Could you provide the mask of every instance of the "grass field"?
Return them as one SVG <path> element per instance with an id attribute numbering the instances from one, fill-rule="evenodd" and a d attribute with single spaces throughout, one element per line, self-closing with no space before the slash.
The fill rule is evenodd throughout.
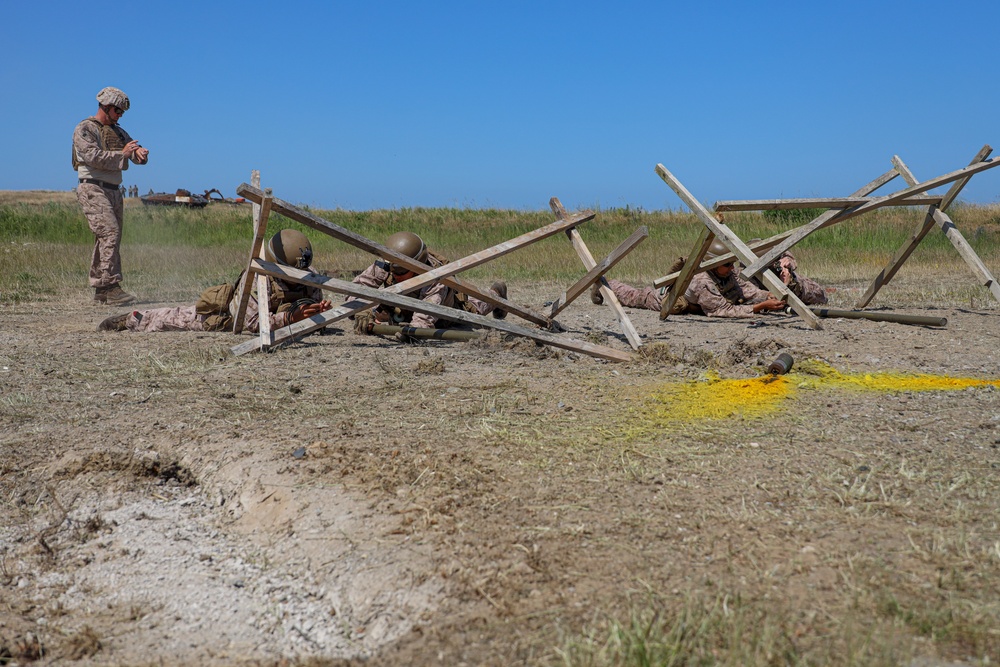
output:
<path id="1" fill-rule="evenodd" d="M 145 207 L 136 200 L 127 200 L 123 258 L 127 287 L 169 300 L 186 298 L 206 286 L 232 279 L 246 263 L 251 225 L 249 207 L 210 206 L 204 209 Z M 93 238 L 71 192 L 0 192 L 0 240 L 4 245 L 0 301 L 16 301 L 63 280 L 85 284 Z M 410 230 L 420 234 L 430 247 L 451 258 L 462 257 L 537 228 L 554 220 L 549 211 L 406 208 L 374 211 L 314 210 L 315 214 L 352 231 L 380 242 L 395 231 Z M 794 251 L 807 275 L 827 284 L 865 284 L 924 219 L 923 209 L 885 209 L 814 233 L 796 246 Z M 664 273 L 674 258 L 688 253 L 703 226 L 693 214 L 677 211 L 642 211 L 624 207 L 595 211 L 595 218 L 581 226 L 580 231 L 596 258 L 605 256 L 641 225 L 649 228 L 649 237 L 609 274 L 628 283 L 647 284 Z M 553 237 L 490 263 L 490 271 L 515 280 L 568 280 L 581 274 L 581 263 L 564 239 Z M 1000 253 L 1000 207 L 957 205 L 950 212 L 956 224 L 988 266 Z M 269 231 L 288 226 L 306 232 L 313 242 L 317 267 L 332 274 L 362 269 L 370 262 L 370 255 L 274 214 L 269 222 Z M 768 237 L 804 223 L 810 212 L 782 212 L 727 214 L 726 222 L 743 240 Z M 968 271 L 944 235 L 934 230 L 925 238 L 903 269 L 937 274 L 952 271 Z M 970 292 L 952 296 L 965 303 L 977 297 L 974 282 Z M 475 278 L 484 271 L 473 270 L 468 275 Z"/>

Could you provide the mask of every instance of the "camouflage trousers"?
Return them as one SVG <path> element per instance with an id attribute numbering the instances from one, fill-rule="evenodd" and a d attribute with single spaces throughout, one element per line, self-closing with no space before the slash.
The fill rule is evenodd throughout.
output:
<path id="1" fill-rule="evenodd" d="M 205 316 L 197 313 L 195 305 L 190 306 L 158 308 L 132 312 L 126 320 L 126 326 L 129 331 L 145 333 L 171 331 L 204 331 L 204 324 Z"/>
<path id="2" fill-rule="evenodd" d="M 77 196 L 95 239 L 89 275 L 89 283 L 91 287 L 106 287 L 117 284 L 122 280 L 120 249 L 123 223 L 123 195 L 118 189 L 110 190 L 94 184 L 79 183 L 77 187 Z"/>
<path id="3" fill-rule="evenodd" d="M 798 279 L 798 287 L 800 288 L 795 290 L 796 295 L 807 305 L 819 305 L 827 303 L 827 297 L 825 289 L 819 284 L 811 279 L 799 276 Z"/>
<path id="4" fill-rule="evenodd" d="M 608 285 L 619 301 L 625 307 L 653 310 L 659 312 L 662 303 L 663 295 L 660 290 L 652 287 L 637 288 L 617 280 L 609 279 Z"/>

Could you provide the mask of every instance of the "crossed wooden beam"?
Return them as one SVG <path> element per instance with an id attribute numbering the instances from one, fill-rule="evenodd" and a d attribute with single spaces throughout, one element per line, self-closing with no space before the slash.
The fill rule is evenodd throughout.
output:
<path id="1" fill-rule="evenodd" d="M 678 195 L 702 221 L 706 227 L 681 270 L 655 280 L 653 284 L 656 288 L 672 285 L 666 312 L 686 289 L 695 273 L 712 269 L 738 259 L 743 263 L 745 277 L 759 276 L 771 292 L 787 302 L 812 328 L 821 328 L 815 314 L 787 289 L 767 267 L 791 247 L 813 232 L 883 207 L 928 205 L 926 218 L 877 276 L 856 306 L 864 308 L 884 284 L 888 283 L 930 229 L 938 225 L 980 281 L 1000 302 L 1000 286 L 944 211 L 955 199 L 973 175 L 1000 165 L 1000 161 L 986 159 L 993 150 L 988 145 L 983 147 L 968 166 L 923 182 L 919 182 L 897 155 L 893 160 L 894 168 L 870 182 L 848 197 L 832 199 L 807 199 L 719 201 L 714 206 L 716 214 L 710 212 L 660 163 L 654 170 Z M 828 208 L 825 212 L 804 225 L 750 245 L 745 244 L 722 221 L 718 214 L 727 211 L 774 210 L 799 208 Z M 880 197 L 868 196 L 900 174 L 908 184 L 908 188 Z M 716 236 L 731 252 L 704 262 L 704 254 Z M 924 195 L 927 191 L 951 183 L 952 187 L 944 196 Z"/>
<path id="2" fill-rule="evenodd" d="M 249 260 L 238 290 L 239 301 L 234 321 L 234 333 L 242 330 L 253 281 L 257 281 L 258 295 L 267 295 L 267 275 L 355 297 L 341 306 L 271 332 L 267 298 L 258 297 L 260 336 L 230 348 L 235 355 L 272 347 L 282 342 L 302 336 L 371 307 L 373 302 L 429 314 L 438 318 L 496 329 L 551 345 L 614 361 L 631 360 L 631 354 L 610 348 L 560 336 L 548 330 L 556 328 L 551 316 L 544 317 L 459 278 L 457 274 L 560 232 L 574 232 L 577 226 L 596 217 L 590 210 L 561 216 L 554 222 L 479 252 L 435 268 L 394 251 L 385 246 L 274 197 L 259 188 L 259 171 L 252 174 L 255 185 L 241 184 L 236 193 L 254 204 L 254 233 Z M 270 212 L 277 212 L 291 219 L 413 271 L 414 277 L 384 289 L 378 290 L 264 261 L 262 250 Z M 438 281 L 464 293 L 490 303 L 546 329 L 542 331 L 448 307 L 438 306 L 404 295 Z M 631 239 L 599 264 L 605 271 L 640 241 Z M 569 303 L 579 292 L 575 285 L 562 300 Z M 582 280 L 596 280 L 590 271 Z"/>

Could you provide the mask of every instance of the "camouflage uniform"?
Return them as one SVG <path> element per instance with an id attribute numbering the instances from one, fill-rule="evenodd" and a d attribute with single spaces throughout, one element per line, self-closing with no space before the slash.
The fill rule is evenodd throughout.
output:
<path id="1" fill-rule="evenodd" d="M 786 251 L 771 264 L 770 269 L 780 278 L 783 263 L 791 274 L 791 280 L 787 286 L 795 295 L 807 305 L 819 305 L 827 303 L 826 290 L 819 284 L 813 280 L 797 274 L 797 262 L 790 252 Z M 754 277 L 753 282 L 759 287 L 764 288 L 759 278 Z"/>
<path id="2" fill-rule="evenodd" d="M 728 279 L 722 279 L 709 272 L 701 272 L 694 276 L 684 296 L 688 303 L 681 313 L 700 314 L 712 317 L 729 317 L 734 318 L 755 316 L 751 304 L 766 300 L 769 296 L 769 292 L 761 290 L 738 275 L 736 268 Z M 628 285 L 617 280 L 608 280 L 608 284 L 622 306 L 660 311 L 663 299 L 667 293 L 667 288 L 656 289 L 652 287 L 638 288 Z"/>
<path id="3" fill-rule="evenodd" d="M 119 125 L 105 126 L 92 117 L 81 122 L 76 126 L 73 136 L 73 149 L 78 167 L 78 177 L 77 196 L 95 239 L 88 284 L 96 288 L 103 288 L 118 284 L 122 279 L 120 248 L 123 220 L 123 194 L 119 188 L 122 181 L 122 172 L 128 169 L 129 160 L 120 151 L 133 139 Z M 132 161 L 137 164 L 143 164 L 133 156 Z M 86 178 L 100 183 L 82 182 Z"/>
<path id="4" fill-rule="evenodd" d="M 229 318 L 213 318 L 211 313 L 198 312 L 198 306 L 169 307 L 134 311 L 126 318 L 125 327 L 130 331 L 146 333 L 168 331 L 206 331 L 230 329 L 239 304 L 238 296 L 234 296 L 228 303 Z M 269 296 L 270 320 L 272 330 L 287 326 L 292 323 L 291 319 L 296 303 L 303 298 L 317 303 L 324 299 L 323 291 L 318 288 L 284 281 L 271 277 L 269 281 Z M 255 280 L 245 315 L 244 329 L 252 333 L 259 332 L 259 313 Z M 242 273 L 235 286 L 242 285 Z"/>
<path id="5" fill-rule="evenodd" d="M 703 314 L 710 317 L 747 318 L 756 316 L 751 305 L 770 299 L 770 293 L 759 288 L 739 274 L 738 267 L 734 267 L 727 279 L 720 278 L 712 271 L 700 272 L 693 277 L 684 295 L 688 303 L 686 312 Z"/>
<path id="6" fill-rule="evenodd" d="M 395 284 L 395 278 L 390 271 L 390 264 L 382 259 L 374 263 L 353 279 L 353 283 L 377 289 L 381 289 Z M 442 283 L 435 282 L 421 288 L 416 292 L 407 295 L 432 304 L 453 307 L 464 307 L 457 304 L 456 292 Z M 394 325 L 409 320 L 411 326 L 417 328 L 436 328 L 437 317 L 424 313 L 404 311 L 394 314 Z M 463 296 L 465 310 L 483 315 L 490 313 L 493 309 L 492 305 L 470 296 Z M 355 298 L 347 296 L 347 301 Z"/>
<path id="7" fill-rule="evenodd" d="M 614 279 L 608 279 L 608 285 L 620 303 L 626 307 L 660 311 L 662 300 L 666 294 L 667 289 L 657 289 L 652 287 L 638 288 Z"/>

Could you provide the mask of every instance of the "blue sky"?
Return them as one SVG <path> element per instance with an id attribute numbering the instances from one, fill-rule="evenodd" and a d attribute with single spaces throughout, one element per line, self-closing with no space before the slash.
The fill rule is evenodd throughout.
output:
<path id="1" fill-rule="evenodd" d="M 125 182 L 146 191 L 221 189 L 229 197 L 255 168 L 278 198 L 315 207 L 359 209 L 429 206 L 546 209 L 549 198 L 557 195 L 567 207 L 684 208 L 653 170 L 661 162 L 701 201 L 846 195 L 888 169 L 897 153 L 922 180 L 965 166 L 983 145 L 999 142 L 996 29 L 1000 22 L 1000 2 L 855 1 L 821 2 L 576 2 L 506 0 L 502 2 L 288 2 L 7 3 L 0 29 L 6 54 L 0 66 L 5 157 L 0 163 L 0 189 L 71 189 L 76 183 L 70 164 L 71 134 L 77 122 L 96 111 L 96 91 L 110 84 L 129 94 L 132 105 L 121 124 L 150 151 L 150 165 L 129 169 Z M 1000 168 L 973 177 L 962 198 L 977 203 L 1000 202 Z"/>

